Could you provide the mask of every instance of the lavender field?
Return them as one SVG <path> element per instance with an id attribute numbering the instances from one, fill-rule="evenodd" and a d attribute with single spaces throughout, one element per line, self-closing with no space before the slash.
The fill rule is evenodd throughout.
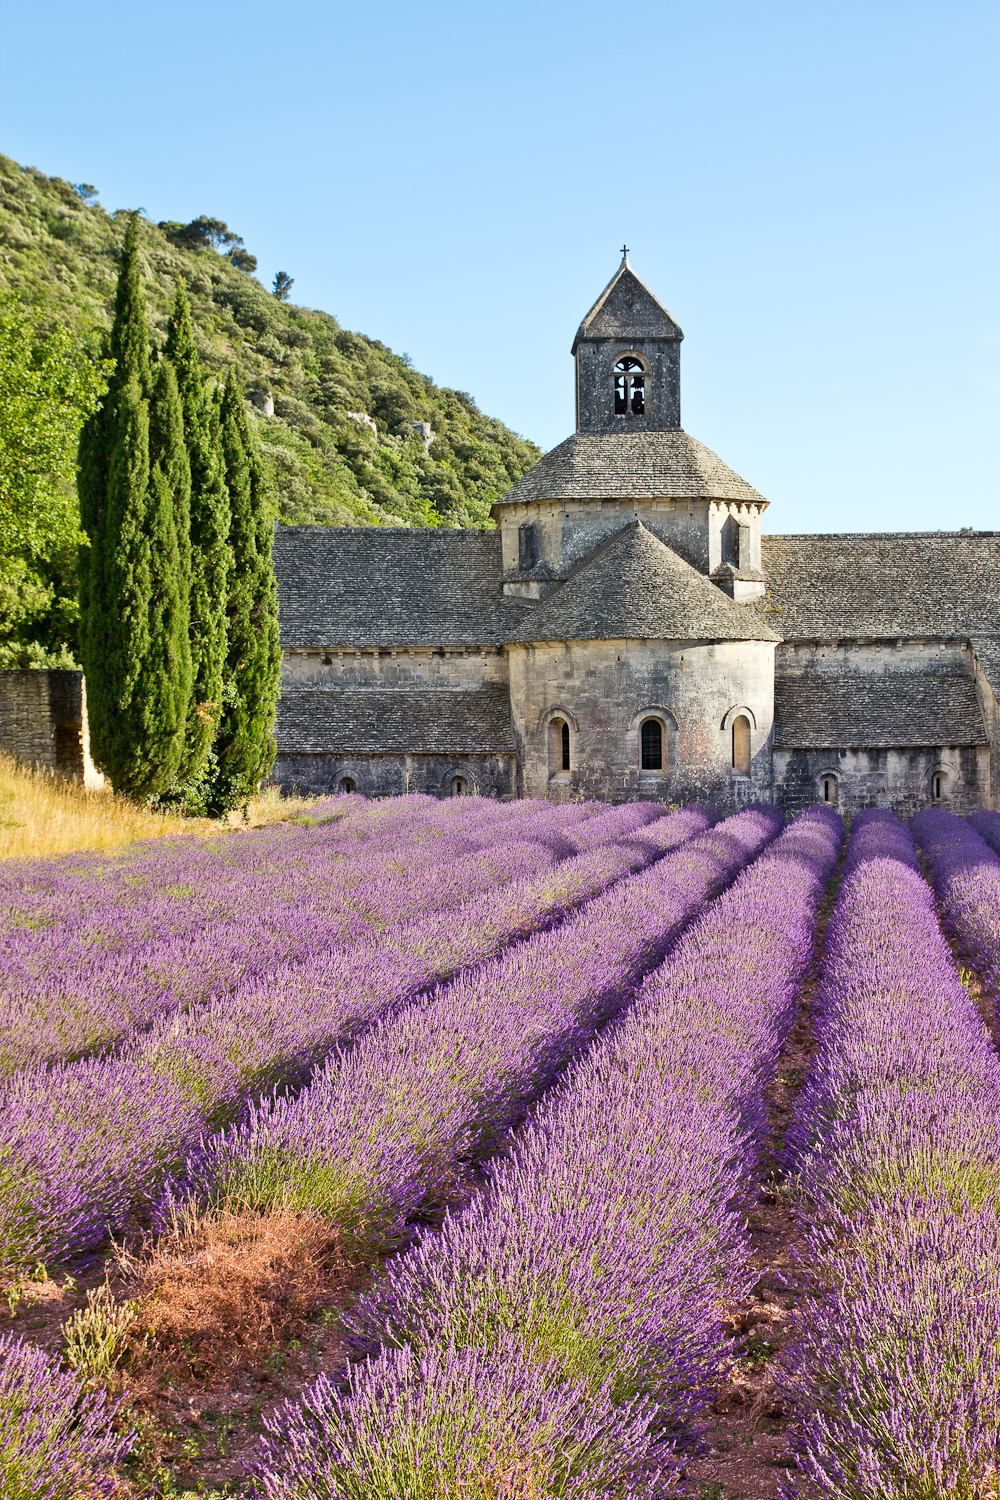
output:
<path id="1" fill-rule="evenodd" d="M 183 838 L 0 868 L 5 943 L 0 951 L 0 1282 L 0 1493 L 22 1500 L 79 1500 L 98 1495 L 431 1500 L 826 1494 L 849 1500 L 988 1500 L 1000 1483 L 1000 1069 L 992 1030 L 1000 967 L 1000 815 L 861 813 L 846 834 L 835 811 L 717 810 L 407 797 L 371 803 L 350 795 L 314 805 L 309 818 L 207 843 Z"/>

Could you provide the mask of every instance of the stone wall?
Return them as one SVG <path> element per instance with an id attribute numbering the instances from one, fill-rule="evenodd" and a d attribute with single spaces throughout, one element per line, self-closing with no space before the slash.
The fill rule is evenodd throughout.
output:
<path id="1" fill-rule="evenodd" d="M 281 754 L 280 744 L 271 779 L 286 795 L 298 792 L 326 795 L 340 791 L 355 790 L 369 797 L 394 796 L 417 791 L 441 797 L 462 794 L 507 799 L 513 797 L 515 786 L 515 762 L 513 754 L 506 756 L 363 755 Z"/>
<path id="2" fill-rule="evenodd" d="M 579 432 L 645 431 L 680 428 L 680 342 L 639 338 L 626 341 L 621 339 L 581 340 L 576 355 L 576 427 Z M 643 415 L 616 415 L 614 409 L 614 365 L 621 356 L 630 352 L 642 355 L 646 368 Z"/>
<path id="3" fill-rule="evenodd" d="M 748 570 L 761 569 L 761 506 L 694 498 L 666 499 L 532 501 L 498 506 L 504 575 L 508 592 L 514 592 L 509 575 L 519 570 L 519 529 L 524 522 L 535 526 L 539 561 L 554 579 L 563 576 L 602 543 L 635 518 L 697 570 L 707 575 L 728 559 L 724 555 L 723 529 L 730 517 L 745 529 L 744 553 L 738 566 Z M 527 597 L 538 597 L 537 588 Z"/>
<path id="4" fill-rule="evenodd" d="M 519 755 L 519 795 L 562 801 L 583 797 L 618 802 L 644 797 L 677 803 L 707 798 L 728 807 L 759 797 L 770 798 L 774 646 L 766 642 L 658 642 L 611 641 L 509 647 L 513 720 Z M 660 722 L 667 763 L 659 773 L 642 770 L 640 751 L 641 723 L 649 717 Z M 751 760 L 749 777 L 736 774 L 733 767 L 733 721 L 740 713 L 750 720 Z M 563 771 L 553 725 L 564 720 L 570 727 L 570 771 Z"/>
<path id="5" fill-rule="evenodd" d="M 928 805 L 940 805 L 962 815 L 990 804 L 990 750 L 988 746 L 924 747 L 918 748 L 774 750 L 774 801 L 791 812 L 824 800 L 824 778 L 836 778 L 830 799 L 842 814 L 852 815 L 866 808 L 881 807 L 906 818 Z M 939 802 L 934 796 L 934 777 L 942 773 L 946 777 Z"/>
<path id="6" fill-rule="evenodd" d="M 502 647 L 482 649 L 414 648 L 405 649 L 370 649 L 284 650 L 282 664 L 282 681 L 286 686 L 337 687 L 474 689 L 481 686 L 508 682 L 507 661 Z"/>
<path id="7" fill-rule="evenodd" d="M 48 669 L 9 669 L 0 671 L 0 750 L 29 765 L 80 778 L 84 776 L 84 726 L 83 679 L 81 671 Z"/>
<path id="8" fill-rule="evenodd" d="M 776 721 L 774 759 L 774 799 L 791 810 L 824 799 L 824 780 L 840 811 L 849 815 L 868 807 L 884 807 L 905 817 L 935 801 L 935 777 L 943 777 L 941 803 L 961 813 L 992 805 L 990 729 L 982 710 L 988 684 L 977 690 L 975 661 L 968 641 L 928 638 L 913 640 L 787 640 L 777 648 L 775 671 Z"/>
<path id="9" fill-rule="evenodd" d="M 1000 808 L 1000 703 L 991 681 L 987 675 L 979 653 L 988 647 L 991 659 L 989 664 L 993 681 L 998 681 L 996 642 L 983 643 L 975 654 L 975 676 L 978 699 L 983 720 L 991 744 L 989 801 L 982 806 L 996 809 Z"/>

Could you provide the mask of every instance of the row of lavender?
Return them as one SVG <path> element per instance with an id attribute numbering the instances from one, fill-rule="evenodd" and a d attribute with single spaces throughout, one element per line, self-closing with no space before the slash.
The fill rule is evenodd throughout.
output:
<path id="1" fill-rule="evenodd" d="M 170 1016 L 108 1057 L 19 1071 L 0 1092 L 0 1246 L 3 1268 L 56 1260 L 99 1243 L 108 1231 L 116 1232 L 155 1195 L 164 1175 L 193 1151 L 205 1133 L 236 1118 L 242 1106 L 278 1087 L 296 1088 L 331 1051 L 442 980 L 499 953 L 507 945 L 559 920 L 579 904 L 711 824 L 715 815 L 693 808 L 667 819 L 646 804 L 605 811 L 584 825 L 596 848 L 552 867 L 537 844 L 479 856 L 466 874 L 477 896 L 460 903 L 461 888 L 440 911 L 365 942 L 329 950 L 306 962 L 281 967 L 185 1013 Z M 601 836 L 622 841 L 604 847 Z"/>
<path id="2" fill-rule="evenodd" d="M 184 877 L 158 881 L 152 856 L 140 887 L 117 883 L 92 907 L 85 922 L 50 921 L 43 929 L 8 933 L 0 963 L 0 1077 L 32 1063 L 86 1055 L 121 1041 L 128 1032 L 276 968 L 410 921 L 420 912 L 441 909 L 498 882 L 539 870 L 610 837 L 616 815 L 528 802 L 510 807 L 478 800 L 464 801 L 461 815 L 414 800 L 417 805 L 370 813 L 357 809 L 323 829 L 298 829 L 271 863 L 260 864 L 260 850 L 248 839 L 234 845 L 235 860 L 208 865 L 199 848 L 189 849 Z"/>
<path id="3" fill-rule="evenodd" d="M 210 1140 L 191 1162 L 170 1198 L 194 1193 L 200 1207 L 213 1202 L 258 1209 L 290 1205 L 318 1210 L 335 1222 L 346 1238 L 364 1237 L 366 1251 L 381 1251 L 398 1239 L 415 1214 L 455 1198 L 464 1166 L 481 1158 L 517 1120 L 526 1107 L 593 1038 L 599 1026 L 631 999 L 638 980 L 664 957 L 685 925 L 775 836 L 782 819 L 771 810 L 752 810 L 706 831 L 648 869 L 588 902 L 576 916 L 506 952 L 368 1031 L 353 1048 L 335 1053 L 304 1093 L 267 1098 L 236 1127 Z M 689 811 L 664 820 L 646 834 L 677 844 L 695 828 Z"/>
<path id="4" fill-rule="evenodd" d="M 598 1017 L 625 1000 L 641 973 L 657 962 L 682 926 L 776 835 L 781 816 L 750 811 L 711 831 L 712 815 L 695 809 L 655 822 L 640 833 L 648 858 L 682 845 L 676 853 L 596 899 L 556 931 L 537 938 L 405 1012 L 398 1027 L 382 1026 L 373 1049 L 355 1048 L 367 1060 L 354 1075 L 358 1084 L 382 1091 L 383 1078 L 370 1076 L 382 1061 L 397 1062 L 395 1097 L 404 1112 L 403 1129 L 419 1129 L 425 1109 L 435 1111 L 435 1122 L 415 1160 L 400 1153 L 401 1136 L 384 1112 L 344 1154 L 329 1131 L 318 1130 L 312 1167 L 321 1155 L 329 1183 L 337 1174 L 354 1176 L 353 1199 L 366 1198 L 370 1217 L 383 1220 L 379 1245 L 387 1244 L 408 1210 L 430 1205 L 444 1182 L 452 1180 L 460 1150 L 483 1149 L 510 1122 L 513 1114 L 590 1035 Z M 99 1397 L 90 1404 L 86 1427 L 76 1431 L 79 1394 L 72 1380 L 47 1370 L 38 1352 L 3 1341 L 0 1351 L 0 1421 L 14 1409 L 9 1435 L 26 1474 L 58 1472 L 71 1487 L 109 1469 L 128 1443 L 112 1434 L 108 1405 Z M 301 1110 L 288 1098 L 274 1106 L 274 1116 L 297 1117 L 300 1125 L 321 1120 L 323 1105 L 340 1069 L 327 1069 L 304 1097 L 312 1102 Z M 343 1191 L 315 1196 L 316 1170 L 308 1175 L 312 1203 L 350 1227 Z M 202 1176 L 214 1156 L 214 1187 L 221 1186 L 224 1149 L 240 1141 L 240 1133 L 219 1140 L 198 1158 Z M 397 1171 L 362 1180 L 357 1171 L 368 1149 L 379 1149 L 378 1135 L 383 1135 L 380 1163 L 391 1161 Z M 287 1162 L 280 1192 L 253 1199 L 258 1203 L 287 1201 L 287 1188 L 303 1164 L 301 1155 Z M 420 1183 L 416 1195 L 408 1195 L 403 1176 L 413 1167 Z M 487 1103 L 478 1086 L 492 1099 L 491 1126 L 484 1132 Z M 487 997 L 498 986 L 506 1003 L 490 1005 Z M 493 1078 L 490 1066 L 498 1063 L 503 1079 Z M 435 1089 L 444 1083 L 443 1108 Z M 406 1062 L 397 1054 L 414 1049 Z"/>
<path id="5" fill-rule="evenodd" d="M 698 1411 L 707 1381 L 723 1350 L 725 1305 L 748 1290 L 749 1246 L 739 1206 L 752 1180 L 764 1115 L 762 1094 L 795 1010 L 796 995 L 811 954 L 817 907 L 836 862 L 843 831 L 835 814 L 818 809 L 801 817 L 691 927 L 666 962 L 648 978 L 626 1015 L 577 1062 L 522 1133 L 513 1137 L 487 1191 L 393 1262 L 350 1319 L 351 1339 L 359 1355 L 343 1391 L 321 1377 L 299 1404 L 289 1404 L 271 1423 L 260 1483 L 270 1500 L 299 1500 L 319 1494 L 382 1500 L 464 1493 L 647 1496 L 670 1490 L 681 1463 L 677 1433 Z M 757 810 L 715 829 L 745 840 L 766 815 Z M 466 1107 L 464 1125 L 476 1140 L 482 1116 Z M 461 1128 L 447 1141 L 452 1163 Z"/>
<path id="6" fill-rule="evenodd" d="M 828 1494 L 858 1500 L 924 1496 L 973 1500 L 996 1493 L 1000 1443 L 1000 1063 L 967 989 L 960 982 L 909 832 L 888 813 L 871 812 L 854 820 L 846 872 L 830 922 L 821 979 L 818 1049 L 790 1138 L 790 1159 L 811 1215 L 809 1296 L 784 1377 L 791 1402 L 803 1415 L 798 1437 L 799 1461 L 807 1476 Z M 949 925 L 984 973 L 996 974 L 997 862 L 961 821 L 935 812 L 914 820 Z"/>

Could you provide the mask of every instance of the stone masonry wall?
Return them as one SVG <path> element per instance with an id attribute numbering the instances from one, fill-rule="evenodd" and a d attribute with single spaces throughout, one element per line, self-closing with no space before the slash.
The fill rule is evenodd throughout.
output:
<path id="1" fill-rule="evenodd" d="M 850 816 L 866 808 L 881 807 L 906 818 L 928 805 L 941 805 L 961 815 L 990 805 L 990 751 L 988 746 L 935 747 L 931 748 L 774 750 L 774 801 L 791 812 L 823 800 L 823 777 L 836 776 L 836 805 L 840 813 Z M 937 772 L 946 775 L 945 796 L 936 804 L 933 794 L 933 778 Z"/>
<path id="2" fill-rule="evenodd" d="M 317 754 L 284 755 L 279 751 L 270 779 L 286 793 L 302 792 L 325 795 L 351 789 L 342 784 L 346 777 L 353 783 L 353 789 L 369 797 L 394 796 L 416 791 L 442 797 L 456 795 L 455 779 L 462 778 L 465 794 L 507 799 L 513 797 L 515 784 L 515 756 L 349 755 L 340 756 Z"/>
<path id="3" fill-rule="evenodd" d="M 509 647 L 513 720 L 520 758 L 519 795 L 565 801 L 583 797 L 618 802 L 644 797 L 676 803 L 707 798 L 729 807 L 756 798 L 770 799 L 774 645 L 766 642 L 658 642 L 611 641 Z M 641 770 L 640 725 L 647 716 L 661 722 L 667 764 L 660 773 Z M 733 720 L 741 710 L 751 723 L 751 775 L 743 778 L 733 771 Z M 550 726 L 558 719 L 570 724 L 571 769 L 564 773 Z"/>
<path id="4" fill-rule="evenodd" d="M 475 650 L 433 648 L 375 649 L 284 650 L 282 665 L 282 680 L 290 686 L 316 686 L 403 688 L 474 688 L 508 681 L 507 661 L 502 647 Z"/>
<path id="5" fill-rule="evenodd" d="M 82 778 L 84 773 L 83 727 L 84 722 L 82 673 L 74 670 L 38 669 L 10 669 L 0 671 L 0 749 L 26 764 Z"/>
<path id="6" fill-rule="evenodd" d="M 576 356 L 577 430 L 581 432 L 639 431 L 680 427 L 680 342 L 638 338 L 631 341 L 613 340 L 581 341 Z M 621 355 L 631 351 L 644 357 L 648 367 L 645 383 L 645 412 L 641 415 L 614 415 L 614 366 Z"/>

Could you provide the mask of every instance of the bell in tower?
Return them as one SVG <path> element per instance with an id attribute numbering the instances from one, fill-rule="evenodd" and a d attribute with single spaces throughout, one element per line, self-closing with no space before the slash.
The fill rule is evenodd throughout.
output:
<path id="1" fill-rule="evenodd" d="M 584 433 L 650 431 L 680 428 L 679 356 L 683 335 L 679 325 L 630 267 L 626 248 L 618 271 L 580 324 L 572 348 L 576 363 L 576 392 L 577 432 Z"/>

